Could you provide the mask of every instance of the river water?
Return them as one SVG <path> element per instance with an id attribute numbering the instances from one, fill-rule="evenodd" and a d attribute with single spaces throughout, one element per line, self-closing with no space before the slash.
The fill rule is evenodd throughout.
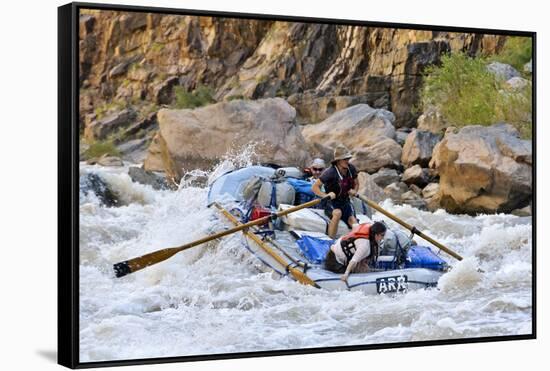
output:
<path id="1" fill-rule="evenodd" d="M 532 218 L 504 214 L 472 216 L 447 214 L 443 209 L 433 213 L 385 202 L 382 206 L 465 257 L 460 263 L 447 256 L 453 269 L 440 279 L 438 288 L 409 292 L 392 296 L 369 296 L 361 292 L 329 291 L 301 285 L 286 278 L 280 279 L 262 270 L 256 261 L 246 253 L 241 236 L 237 234 L 180 253 L 166 261 L 122 278 L 115 278 L 111 264 L 163 248 L 181 245 L 222 229 L 218 212 L 206 207 L 207 189 L 184 184 L 178 191 L 155 191 L 151 187 L 131 182 L 126 168 L 105 168 L 81 163 L 81 175 L 91 172 L 98 174 L 120 198 L 122 207 L 104 207 L 94 193 L 80 193 L 80 362 L 322 347 L 525 334 L 531 334 L 532 325 Z M 213 172 L 218 173 L 233 165 L 227 160 Z M 373 219 L 395 224 L 376 212 Z"/>

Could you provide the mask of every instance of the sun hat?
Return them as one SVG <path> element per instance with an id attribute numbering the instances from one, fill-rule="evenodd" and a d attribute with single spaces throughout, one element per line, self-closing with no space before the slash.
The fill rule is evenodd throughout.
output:
<path id="1" fill-rule="evenodd" d="M 341 144 L 340 144 L 335 148 L 334 152 L 334 156 L 332 162 L 330 163 L 334 164 L 339 160 L 343 160 L 352 158 L 353 156 L 349 150 L 348 148 Z"/>

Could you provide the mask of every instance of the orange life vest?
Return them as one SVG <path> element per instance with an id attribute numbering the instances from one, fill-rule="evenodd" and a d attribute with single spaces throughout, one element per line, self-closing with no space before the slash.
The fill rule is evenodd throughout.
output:
<path id="1" fill-rule="evenodd" d="M 351 232 L 341 238 L 340 244 L 343 252 L 346 256 L 347 260 L 346 265 L 351 260 L 356 251 L 355 240 L 362 238 L 369 240 L 371 224 L 361 224 L 357 226 L 354 226 Z M 370 257 L 376 256 L 378 254 L 373 254 L 375 246 L 371 246 L 371 253 Z"/>

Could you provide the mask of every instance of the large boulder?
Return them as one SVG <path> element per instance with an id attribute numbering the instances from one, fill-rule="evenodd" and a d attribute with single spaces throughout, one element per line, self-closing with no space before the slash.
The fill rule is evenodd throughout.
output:
<path id="1" fill-rule="evenodd" d="M 413 130 L 408 136 L 403 147 L 401 161 L 404 166 L 419 165 L 425 167 L 427 167 L 430 161 L 434 147 L 441 138 L 441 135 L 427 131 Z"/>
<path id="2" fill-rule="evenodd" d="M 391 112 L 383 109 L 375 109 L 365 104 L 359 104 L 337 112 L 322 122 L 314 125 L 306 125 L 301 132 L 309 145 L 312 153 L 322 155 L 329 153 L 339 144 L 343 144 L 351 150 L 355 155 L 353 162 L 361 171 L 374 172 L 383 167 L 391 167 L 399 163 L 401 156 L 401 147 L 395 141 L 395 129 L 393 125 L 395 118 Z"/>
<path id="3" fill-rule="evenodd" d="M 123 110 L 112 113 L 100 120 L 90 122 L 90 124 L 85 127 L 84 135 L 86 139 L 90 141 L 106 139 L 109 135 L 114 133 L 131 125 L 137 117 L 137 113 L 132 109 L 123 109 Z"/>
<path id="4" fill-rule="evenodd" d="M 411 185 L 412 184 L 422 187 L 426 186 L 429 182 L 429 174 L 428 169 L 424 169 L 419 165 L 415 165 L 407 169 L 406 169 L 402 176 L 402 180 L 407 184 Z"/>
<path id="5" fill-rule="evenodd" d="M 340 96 L 328 95 L 320 96 L 312 92 L 305 93 L 301 93 L 293 94 L 286 99 L 297 111 L 297 123 L 304 124 L 318 123 L 326 119 L 336 112 L 354 105 L 362 103 L 367 103 L 367 96 Z"/>
<path id="6" fill-rule="evenodd" d="M 518 131 L 509 124 L 497 124 L 488 127 L 478 126 L 469 126 L 462 128 L 459 132 L 448 131 L 442 141 L 436 145 L 430 166 L 436 168 L 440 176 L 440 184 L 441 206 L 451 212 L 460 213 L 485 213 L 508 212 L 528 205 L 532 198 L 532 146 L 531 141 L 520 139 Z"/>
<path id="7" fill-rule="evenodd" d="M 521 77 L 512 77 L 512 78 L 506 81 L 506 84 L 511 90 L 516 91 L 521 91 L 528 87 L 530 87 L 531 83 L 529 80 Z"/>
<path id="8" fill-rule="evenodd" d="M 371 146 L 367 147 L 363 150 L 357 150 L 352 161 L 357 168 L 370 173 L 375 172 L 382 168 L 395 168 L 400 166 L 400 160 L 402 152 L 402 148 L 394 140 L 387 138 L 383 138 Z"/>
<path id="9" fill-rule="evenodd" d="M 296 166 L 305 166 L 310 159 L 305 142 L 295 121 L 296 110 L 280 97 L 255 101 L 236 100 L 229 102 L 224 102 L 196 109 L 161 109 L 158 113 L 159 132 L 152 144 L 144 164 L 145 170 L 163 170 L 163 157 L 168 157 L 172 159 L 176 167 L 189 169 L 196 168 L 210 168 L 224 156 L 230 153 L 237 153 L 247 146 L 253 146 L 253 161 Z"/>
<path id="10" fill-rule="evenodd" d="M 383 188 L 394 182 L 399 182 L 401 178 L 397 171 L 394 169 L 382 168 L 377 172 L 371 175 L 372 180 L 379 186 Z"/>
<path id="11" fill-rule="evenodd" d="M 409 191 L 408 187 L 405 183 L 401 182 L 394 182 L 384 188 L 384 193 L 394 201 L 399 202 L 401 202 L 401 195 Z"/>
<path id="12" fill-rule="evenodd" d="M 364 172 L 360 172 L 358 175 L 359 188 L 358 192 L 374 202 L 380 202 L 388 198 L 389 196 L 385 194 L 384 190 L 379 186 L 375 183 L 372 176 Z"/>
<path id="13" fill-rule="evenodd" d="M 514 77 L 521 77 L 520 73 L 514 68 L 510 65 L 498 62 L 492 62 L 487 66 L 487 70 L 494 75 L 499 79 L 506 81 Z"/>
<path id="14" fill-rule="evenodd" d="M 427 209 L 431 211 L 434 211 L 440 208 L 440 185 L 437 183 L 429 183 L 422 191 L 422 196 L 426 202 Z"/>

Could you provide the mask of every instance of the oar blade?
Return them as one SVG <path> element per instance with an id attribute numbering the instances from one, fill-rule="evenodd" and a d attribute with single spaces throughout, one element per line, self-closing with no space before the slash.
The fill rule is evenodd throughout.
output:
<path id="1" fill-rule="evenodd" d="M 147 267 L 158 263 L 166 260 L 182 250 L 182 248 L 168 248 L 161 250 L 157 251 L 135 258 L 125 261 L 114 264 L 113 267 L 116 277 L 119 278 Z"/>

